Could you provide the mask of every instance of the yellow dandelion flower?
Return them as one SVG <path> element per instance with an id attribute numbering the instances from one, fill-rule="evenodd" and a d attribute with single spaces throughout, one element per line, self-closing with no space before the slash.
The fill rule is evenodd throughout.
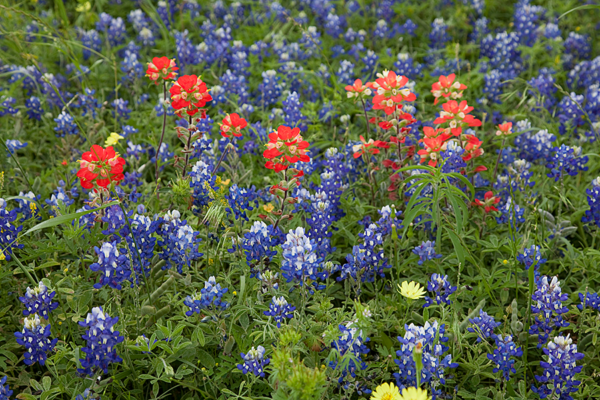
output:
<path id="1" fill-rule="evenodd" d="M 263 205 L 263 209 L 268 213 L 271 213 L 274 209 L 274 205 L 270 203 L 269 203 L 265 205 Z"/>
<path id="2" fill-rule="evenodd" d="M 233 295 L 236 296 L 237 295 L 237 291 L 233 291 Z"/>
<path id="3" fill-rule="evenodd" d="M 113 146 L 117 144 L 119 141 L 120 140 L 125 138 L 115 132 L 112 132 L 105 142 L 105 147 L 109 146 Z"/>
<path id="4" fill-rule="evenodd" d="M 504 265 L 508 264 L 508 260 L 504 259 L 506 260 L 503 260 L 503 264 L 506 264 Z"/>
<path id="5" fill-rule="evenodd" d="M 399 388 L 393 383 L 383 383 L 376 388 L 374 392 L 372 392 L 370 400 L 403 400 L 399 392 Z"/>
<path id="6" fill-rule="evenodd" d="M 431 398 L 427 395 L 427 391 L 420 388 L 411 387 L 407 388 L 406 388 L 402 391 L 402 395 L 397 399 L 400 400 L 428 400 Z"/>
<path id="7" fill-rule="evenodd" d="M 425 289 L 419 285 L 421 284 L 414 282 L 410 282 L 404 281 L 401 286 L 399 284 L 398 286 L 400 290 L 400 294 L 406 298 L 414 300 L 423 298 L 425 294 Z"/>

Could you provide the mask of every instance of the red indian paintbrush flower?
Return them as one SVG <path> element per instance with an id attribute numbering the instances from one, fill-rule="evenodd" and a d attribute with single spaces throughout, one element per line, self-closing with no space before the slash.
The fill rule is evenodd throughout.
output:
<path id="1" fill-rule="evenodd" d="M 462 126 L 465 125 L 471 127 L 477 127 L 481 126 L 481 121 L 473 117 L 473 116 L 468 113 L 473 110 L 473 107 L 468 106 L 466 101 L 462 101 L 459 103 L 453 100 L 452 100 L 442 105 L 444 111 L 441 112 L 439 117 L 433 122 L 436 124 L 442 124 L 448 122 L 450 126 L 453 135 L 458 136 L 462 133 Z"/>
<path id="2" fill-rule="evenodd" d="M 282 125 L 278 127 L 277 132 L 273 132 L 269 134 L 269 141 L 266 145 L 268 149 L 263 152 L 263 156 L 268 160 L 265 165 L 266 168 L 275 170 L 277 172 L 283 171 L 291 165 L 299 161 L 304 162 L 310 162 L 310 157 L 306 154 L 309 143 L 303 140 L 298 127 L 294 128 Z"/>
<path id="3" fill-rule="evenodd" d="M 185 75 L 180 77 L 170 89 L 172 103 L 171 104 L 178 116 L 183 117 L 183 112 L 186 112 L 190 116 L 195 115 L 199 109 L 205 106 L 207 102 L 212 101 L 212 97 L 209 93 L 205 83 L 197 75 Z"/>
<path id="4" fill-rule="evenodd" d="M 360 139 L 362 143 L 353 146 L 354 155 L 352 156 L 355 158 L 359 158 L 365 153 L 369 153 L 373 155 L 379 153 L 380 151 L 377 147 L 389 147 L 387 143 L 377 140 L 371 139 L 367 142 L 361 134 Z"/>
<path id="5" fill-rule="evenodd" d="M 360 79 L 356 79 L 353 85 L 348 85 L 344 88 L 347 92 L 347 97 L 357 99 L 361 97 L 365 98 L 371 95 L 371 91 L 367 85 L 363 85 L 362 81 Z"/>
<path id="6" fill-rule="evenodd" d="M 230 137 L 229 133 L 236 137 L 242 137 L 241 130 L 247 126 L 247 121 L 243 118 L 241 118 L 238 114 L 234 113 L 233 114 L 229 114 L 222 120 L 221 129 L 221 135 L 228 138 Z"/>
<path id="7" fill-rule="evenodd" d="M 423 143 L 426 148 L 419 150 L 417 154 L 421 157 L 421 163 L 425 163 L 429 159 L 428 165 L 432 167 L 436 167 L 438 160 L 441 158 L 439 153 L 446 148 L 447 144 L 446 142 L 450 137 L 450 135 L 444 133 L 436 137 L 429 137 L 422 139 Z"/>
<path id="8" fill-rule="evenodd" d="M 148 63 L 148 67 L 146 72 L 146 76 L 157 84 L 159 79 L 168 80 L 175 79 L 176 75 L 176 71 L 180 68 L 176 67 L 175 59 L 170 59 L 166 57 L 154 57 L 151 63 Z"/>
<path id="9" fill-rule="evenodd" d="M 117 185 L 124 179 L 123 168 L 125 164 L 125 160 L 118 155 L 111 145 L 105 149 L 98 145 L 93 145 L 89 152 L 84 152 L 80 161 L 80 169 L 76 174 L 80 179 L 82 187 L 88 189 L 97 189 L 96 185 L 102 188 L 107 188 L 114 181 Z"/>
<path id="10" fill-rule="evenodd" d="M 434 104 L 437 104 L 440 97 L 446 98 L 450 97 L 451 99 L 455 100 L 462 97 L 464 91 L 468 87 L 458 82 L 459 81 L 454 82 L 455 74 L 451 74 L 446 77 L 442 75 L 439 77 L 439 81 L 433 84 L 431 91 L 435 98 Z"/>
<path id="11" fill-rule="evenodd" d="M 507 136 L 512 134 L 512 122 L 505 122 L 503 123 L 498 125 L 498 130 L 496 131 L 496 135 L 499 136 L 503 136 L 501 135 Z"/>
<path id="12" fill-rule="evenodd" d="M 485 213 L 489 213 L 491 211 L 498 211 L 498 209 L 494 206 L 500 202 L 500 197 L 495 197 L 492 191 L 489 191 L 485 193 L 483 203 L 480 199 L 475 199 L 472 204 L 473 205 L 481 207 L 485 208 L 484 209 Z"/>

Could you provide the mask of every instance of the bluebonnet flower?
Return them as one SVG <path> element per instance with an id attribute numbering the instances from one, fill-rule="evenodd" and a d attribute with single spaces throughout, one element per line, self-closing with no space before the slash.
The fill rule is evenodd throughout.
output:
<path id="1" fill-rule="evenodd" d="M 504 205 L 498 207 L 500 212 L 501 212 L 501 216 L 496 218 L 497 223 L 499 224 L 510 223 L 513 227 L 516 219 L 517 225 L 525 222 L 525 217 L 523 217 L 525 210 L 523 209 L 517 204 L 512 202 L 512 197 L 509 197 Z"/>
<path id="2" fill-rule="evenodd" d="M 175 31 L 174 34 L 177 52 L 178 60 L 177 64 L 180 68 L 181 71 L 184 71 L 187 65 L 192 65 L 197 64 L 199 56 L 197 48 L 193 44 L 190 39 L 188 30 L 187 29 L 182 32 Z"/>
<path id="3" fill-rule="evenodd" d="M 577 352 L 577 345 L 572 343 L 572 339 L 567 335 L 566 337 L 562 336 L 558 336 L 542 350 L 547 357 L 547 361 L 541 361 L 540 364 L 544 370 L 541 376 L 535 375 L 536 380 L 542 384 L 539 388 L 532 385 L 531 390 L 543 399 L 550 396 L 559 400 L 574 400 L 570 393 L 578 392 L 578 387 L 582 381 L 572 379 L 582 370 L 583 366 L 577 366 L 577 362 L 584 358 L 584 354 Z"/>
<path id="4" fill-rule="evenodd" d="M 370 216 L 366 216 L 363 220 L 358 222 L 365 227 L 372 229 L 373 224 L 376 227 L 375 232 L 380 233 L 385 237 L 392 235 L 394 226 L 396 228 L 397 238 L 401 238 L 402 220 L 397 217 L 401 214 L 401 211 L 395 209 L 395 208 L 392 204 L 392 207 L 388 206 L 381 207 L 383 208 L 377 211 L 381 216 L 379 220 L 372 222 Z M 392 208 L 394 208 L 394 216 L 392 219 Z M 359 233 L 360 238 L 364 236 L 362 233 Z"/>
<path id="5" fill-rule="evenodd" d="M 63 207 L 67 208 L 74 203 L 74 200 L 70 198 L 65 188 L 66 183 L 61 180 L 56 188 L 50 198 L 45 200 L 45 202 L 49 207 L 48 211 L 51 215 L 56 216 L 60 215 L 60 209 Z"/>
<path id="6" fill-rule="evenodd" d="M 33 96 L 25 101 L 25 105 L 27 109 L 27 114 L 29 119 L 36 120 L 40 121 L 44 111 L 41 105 L 41 100 L 37 97 Z"/>
<path id="7" fill-rule="evenodd" d="M 207 308 L 213 310 L 225 310 L 229 305 L 228 303 L 222 300 L 223 295 L 228 291 L 228 288 L 222 288 L 220 284 L 216 283 L 215 277 L 211 276 L 205 283 L 205 287 L 201 290 L 200 294 L 196 294 L 193 296 L 187 296 L 183 303 L 191 309 L 185 313 L 188 317 L 195 313 L 199 314 L 201 310 Z"/>
<path id="8" fill-rule="evenodd" d="M 187 221 L 181 221 L 179 211 L 175 210 L 166 214 L 162 221 L 164 221 L 157 232 L 162 237 L 158 244 L 163 250 L 160 255 L 162 259 L 166 260 L 166 269 L 176 266 L 179 273 L 183 273 L 183 265 L 190 267 L 191 262 L 200 258 L 204 254 L 197 251 L 201 240 L 199 236 L 199 232 L 193 230 L 187 223 Z"/>
<path id="9" fill-rule="evenodd" d="M 415 254 L 420 257 L 419 258 L 418 264 L 422 266 L 425 261 L 429 261 L 435 259 L 441 258 L 443 256 L 440 254 L 436 254 L 435 249 L 435 241 L 423 241 L 420 245 L 415 247 L 412 251 Z"/>
<path id="10" fill-rule="evenodd" d="M 452 354 L 444 355 L 449 349 L 445 344 L 450 339 L 444 336 L 445 332 L 445 324 L 440 325 L 435 320 L 432 325 L 428 320 L 423 327 L 412 324 L 405 326 L 406 332 L 404 337 L 396 337 L 401 345 L 401 349 L 395 352 L 398 358 L 393 360 L 399 368 L 399 372 L 393 374 L 397 385 L 401 390 L 408 387 L 417 387 L 416 372 L 416 364 L 413 357 L 413 352 L 417 349 L 422 352 L 422 361 L 423 367 L 421 371 L 421 385 L 429 385 L 434 400 L 441 395 L 441 389 L 437 388 L 439 384 L 445 384 L 445 370 L 449 368 L 454 368 L 458 367 L 458 363 L 452 363 Z"/>
<path id="11" fill-rule="evenodd" d="M 292 127 L 300 127 L 301 131 L 306 131 L 307 127 L 303 121 L 306 120 L 306 117 L 302 115 L 301 110 L 304 103 L 300 101 L 298 94 L 295 92 L 293 92 L 288 95 L 287 99 L 282 102 L 283 106 L 284 118 L 286 125 Z"/>
<path id="12" fill-rule="evenodd" d="M 549 281 L 547 276 L 543 276 L 535 282 L 537 287 L 532 296 L 533 303 L 531 306 L 532 313 L 535 314 L 534 322 L 530 328 L 529 334 L 538 334 L 538 349 L 547 342 L 549 335 L 556 328 L 566 327 L 570 324 L 563 319 L 562 314 L 568 312 L 568 308 L 561 304 L 568 299 L 568 294 L 562 293 L 559 282 L 556 276 Z"/>
<path id="13" fill-rule="evenodd" d="M 538 268 L 548 260 L 542 257 L 540 249 L 540 246 L 532 245 L 532 246 L 523 250 L 523 253 L 518 255 L 517 258 L 518 261 L 525 265 L 525 269 L 529 269 L 533 264 L 536 271 L 540 269 Z"/>
<path id="14" fill-rule="evenodd" d="M 7 97 L 9 98 L 5 98 L 1 99 L 0 106 L 0 117 L 10 114 L 13 115 L 17 113 L 18 109 L 11 107 L 16 103 L 16 99 L 15 99 L 11 97 Z"/>
<path id="15" fill-rule="evenodd" d="M 600 228 L 600 177 L 593 180 L 590 188 L 586 190 L 587 196 L 587 201 L 590 209 L 585 211 L 585 215 L 582 218 L 582 222 L 590 223 L 594 223 Z"/>
<path id="16" fill-rule="evenodd" d="M 531 128 L 530 124 L 525 124 L 522 129 L 518 129 L 518 132 L 525 130 L 525 132 L 517 136 L 514 143 L 516 148 L 520 150 L 519 158 L 524 159 L 530 162 L 546 162 L 550 158 L 554 148 L 552 144 L 557 138 L 546 130 L 540 130 L 534 134 L 529 131 Z"/>
<path id="17" fill-rule="evenodd" d="M 123 20 L 121 17 L 115 18 L 108 17 L 112 20 L 110 20 L 110 24 L 107 29 L 105 28 L 103 29 L 99 27 L 97 22 L 96 29 L 104 31 L 107 35 L 110 43 L 113 47 L 117 46 L 123 43 L 125 39 L 126 33 L 126 28 Z M 105 15 L 107 14 L 101 13 Z M 102 22 L 102 16 L 101 19 Z"/>
<path id="18" fill-rule="evenodd" d="M 565 51 L 562 58 L 565 70 L 572 68 L 575 63 L 581 60 L 589 59 L 591 51 L 590 37 L 586 35 L 582 35 L 575 32 L 570 32 L 564 43 Z"/>
<path id="19" fill-rule="evenodd" d="M 95 90 L 87 88 L 82 92 L 75 103 L 75 107 L 82 109 L 82 116 L 90 115 L 91 117 L 95 118 L 97 113 L 97 109 L 101 107 L 99 100 L 94 97 L 95 93 Z"/>
<path id="20" fill-rule="evenodd" d="M 320 291 L 325 285 L 318 285 L 316 281 L 327 277 L 327 272 L 323 272 L 319 271 L 321 262 L 316 253 L 316 245 L 314 241 L 309 239 L 305 234 L 304 228 L 299 227 L 294 230 L 290 230 L 286 237 L 286 241 L 282 246 L 282 250 L 283 262 L 281 268 L 282 275 L 288 283 L 293 282 L 302 286 L 309 285 L 309 281 L 313 281 L 313 285 Z"/>
<path id="21" fill-rule="evenodd" d="M 23 248 L 24 244 L 18 244 L 16 240 L 23 227 L 22 225 L 17 227 L 13 224 L 17 217 L 17 210 L 6 211 L 6 201 L 0 197 L 0 261 L 6 260 L 9 261 L 12 259 L 11 255 L 14 248 Z"/>
<path id="22" fill-rule="evenodd" d="M 531 47 L 535 42 L 537 38 L 537 22 L 545 12 L 545 8 L 538 6 L 533 6 L 528 2 L 531 0 L 521 0 L 515 5 L 514 22 L 515 32 L 518 34 L 521 44 Z"/>
<path id="23" fill-rule="evenodd" d="M 20 142 L 22 141 L 16 140 L 7 139 L 5 143 L 5 144 L 8 149 L 9 154 L 7 154 L 7 157 L 10 157 L 10 154 L 13 154 L 20 149 L 21 149 L 27 146 L 28 144 L 27 142 L 25 143 Z"/>
<path id="24" fill-rule="evenodd" d="M 476 20 L 473 27 L 473 31 L 470 36 L 471 41 L 476 43 L 480 43 L 485 36 L 489 34 L 488 22 L 488 18 L 482 17 Z"/>
<path id="25" fill-rule="evenodd" d="M 275 247 L 280 243 L 274 231 L 272 225 L 267 226 L 263 221 L 255 221 L 249 232 L 245 233 L 242 245 L 241 246 L 244 251 L 246 258 L 246 262 L 251 268 L 251 277 L 254 277 L 258 271 L 254 267 L 264 261 L 268 266 L 269 260 L 277 254 Z"/>
<path id="26" fill-rule="evenodd" d="M 335 268 L 341 272 L 337 280 L 341 281 L 350 277 L 357 281 L 359 277 L 362 282 L 374 282 L 376 276 L 384 277 L 384 269 L 392 267 L 387 262 L 383 250 L 383 234 L 376 232 L 378 227 L 373 224 L 365 230 L 363 237 L 363 244 L 353 246 L 352 253 L 346 256 L 346 264 Z"/>
<path id="27" fill-rule="evenodd" d="M 290 305 L 287 301 L 283 296 L 279 297 L 273 296 L 272 300 L 269 306 L 269 311 L 264 311 L 264 315 L 269 316 L 274 318 L 277 323 L 277 327 L 280 328 L 282 322 L 285 318 L 289 319 L 293 318 L 293 313 L 296 307 Z"/>
<path id="28" fill-rule="evenodd" d="M 241 352 L 241 356 L 244 361 L 244 364 L 237 364 L 237 368 L 245 374 L 252 372 L 255 376 L 260 377 L 265 377 L 264 368 L 270 363 L 270 359 L 265 357 L 265 348 L 259 345 L 258 348 L 254 348 L 254 347 L 245 354 Z"/>
<path id="29" fill-rule="evenodd" d="M 0 400 L 9 400 L 13 392 L 14 391 L 10 390 L 9 386 L 10 385 L 6 384 L 7 378 L 5 375 L 0 381 Z"/>
<path id="30" fill-rule="evenodd" d="M 496 322 L 493 316 L 488 315 L 487 313 L 480 309 L 479 316 L 471 319 L 469 321 L 473 326 L 466 329 L 470 332 L 475 333 L 478 335 L 477 341 L 478 343 L 488 338 L 493 338 L 497 335 L 494 334 L 494 329 L 501 325 L 501 322 Z"/>
<path id="31" fill-rule="evenodd" d="M 338 368 L 339 360 L 350 352 L 353 356 L 344 368 L 338 382 L 348 388 L 344 383 L 347 376 L 356 377 L 356 372 L 367 368 L 367 364 L 362 360 L 362 356 L 367 354 L 371 351 L 365 344 L 371 340 L 363 335 L 363 331 L 356 326 L 357 320 L 348 322 L 346 325 L 337 325 L 340 332 L 338 339 L 331 343 L 331 347 L 337 350 L 339 353 L 338 359 L 331 360 L 328 365 L 334 370 Z"/>
<path id="32" fill-rule="evenodd" d="M 78 27 L 77 28 L 77 32 L 79 39 L 82 43 L 82 52 L 84 60 L 88 60 L 92 54 L 92 50 L 97 53 L 101 52 L 102 44 L 102 40 L 98 32 L 94 29 L 86 31 Z"/>
<path id="33" fill-rule="evenodd" d="M 250 204 L 249 198 L 249 194 L 247 190 L 243 188 L 239 188 L 235 183 L 229 189 L 229 193 L 225 195 L 225 199 L 226 199 L 228 203 L 228 207 L 226 207 L 226 213 L 234 215 L 236 220 L 240 217 L 248 222 L 248 218 L 245 211 L 250 211 L 254 209 Z"/>
<path id="34" fill-rule="evenodd" d="M 113 240 L 120 242 L 120 237 L 116 234 L 126 225 L 125 218 L 123 211 L 119 205 L 112 205 L 114 206 L 107 207 L 102 218 L 102 222 L 107 223 L 103 227 L 102 234 L 109 236 Z M 130 216 L 132 212 L 130 210 L 128 216 Z"/>
<path id="35" fill-rule="evenodd" d="M 407 53 L 398 53 L 396 62 L 394 64 L 394 70 L 398 75 L 402 75 L 407 77 L 412 80 L 413 80 L 422 76 L 422 72 L 423 66 L 419 63 L 414 61 L 414 59 Z"/>
<path id="36" fill-rule="evenodd" d="M 100 396 L 97 397 L 91 392 L 89 388 L 86 388 L 83 392 L 83 393 L 77 395 L 75 399 L 76 400 L 100 400 Z"/>
<path id="37" fill-rule="evenodd" d="M 597 293 L 593 293 L 587 292 L 586 294 L 580 293 L 578 294 L 581 304 L 577 304 L 577 308 L 581 311 L 588 307 L 600 312 L 600 297 Z"/>
<path id="38" fill-rule="evenodd" d="M 117 247 L 117 242 L 106 242 L 100 247 L 93 247 L 98 257 L 98 261 L 90 265 L 90 270 L 97 272 L 101 272 L 100 281 L 94 285 L 94 288 L 99 289 L 107 285 L 111 288 L 121 290 L 122 288 L 121 283 L 129 278 L 131 274 L 130 263 L 128 257 L 120 252 Z"/>
<path id="39" fill-rule="evenodd" d="M 483 91 L 485 98 L 477 100 L 479 103 L 486 104 L 489 102 L 496 103 L 500 104 L 500 96 L 502 93 L 501 86 L 502 88 L 502 79 L 499 70 L 493 69 L 484 76 L 484 83 L 485 83 Z"/>
<path id="40" fill-rule="evenodd" d="M 366 55 L 361 59 L 364 64 L 364 66 L 361 72 L 369 78 L 371 78 L 375 73 L 377 65 L 378 65 L 379 57 L 375 52 L 369 49 Z"/>
<path id="41" fill-rule="evenodd" d="M 438 305 L 445 304 L 451 304 L 449 297 L 451 295 L 457 290 L 457 286 L 452 286 L 448 280 L 448 276 L 446 275 L 442 276 L 434 272 L 431 277 L 427 284 L 428 291 L 432 292 L 436 295 L 433 299 L 428 296 L 425 296 L 426 303 L 422 306 L 425 308 L 431 306 L 434 302 Z"/>
<path id="42" fill-rule="evenodd" d="M 568 95 L 566 95 L 562 98 L 557 107 L 558 118 L 560 122 L 559 129 L 559 133 L 563 135 L 571 130 L 577 134 L 579 128 L 586 123 L 584 118 L 585 116 L 582 106 L 584 102 L 584 96 L 572 92 Z"/>
<path id="43" fill-rule="evenodd" d="M 259 94 L 257 98 L 257 105 L 264 107 L 267 107 L 276 103 L 277 103 L 282 93 L 282 86 L 279 82 L 281 78 L 277 76 L 277 72 L 274 70 L 268 70 L 263 72 L 262 71 L 263 82 L 259 86 L 258 90 Z"/>
<path id="44" fill-rule="evenodd" d="M 115 108 L 113 114 L 117 116 L 117 120 L 122 118 L 126 120 L 130 118 L 130 115 L 131 111 L 128 107 L 129 101 L 121 99 L 117 98 L 119 99 L 115 99 L 112 103 L 112 106 Z"/>
<path id="45" fill-rule="evenodd" d="M 122 79 L 123 83 L 132 82 L 143 77 L 145 72 L 144 67 L 139 61 L 140 55 L 136 52 L 125 51 L 125 56 L 121 64 L 121 70 L 125 75 Z M 121 100 L 122 102 L 122 99 L 117 99 L 114 101 Z M 122 109 L 127 110 L 126 106 Z M 118 108 L 116 112 L 119 112 Z"/>
<path id="46" fill-rule="evenodd" d="M 323 258 L 336 249 L 331 247 L 330 240 L 332 233 L 329 229 L 334 221 L 333 207 L 332 203 L 328 201 L 325 194 L 321 193 L 321 199 L 315 199 L 311 201 L 306 210 L 311 216 L 305 220 L 311 228 L 308 232 L 308 237 L 312 240 L 314 240 L 317 247 L 316 252 L 318 257 Z"/>
<path id="47" fill-rule="evenodd" d="M 581 153 L 581 147 L 572 148 L 563 144 L 559 147 L 554 147 L 555 154 L 549 161 L 546 167 L 552 170 L 546 175 L 551 178 L 552 178 L 556 181 L 560 180 L 565 175 L 576 176 L 581 171 L 587 171 L 588 167 L 584 165 L 588 162 L 588 156 L 579 157 Z"/>
<path id="48" fill-rule="evenodd" d="M 388 37 L 390 33 L 386 20 L 381 19 L 377 21 L 375 28 L 373 32 L 373 36 L 379 39 L 384 39 Z"/>
<path id="49" fill-rule="evenodd" d="M 431 25 L 432 29 L 429 35 L 430 44 L 428 45 L 433 49 L 440 49 L 444 48 L 445 44 L 451 39 L 447 32 L 448 27 L 443 18 L 436 18 Z"/>
<path id="50" fill-rule="evenodd" d="M 216 190 L 216 176 L 212 174 L 212 169 L 204 161 L 197 161 L 189 173 L 190 178 L 190 186 L 193 190 L 193 204 L 196 209 L 199 212 L 212 201 L 211 194 L 211 190 Z"/>
<path id="51" fill-rule="evenodd" d="M 39 217 L 38 212 L 37 200 L 39 200 L 40 196 L 36 196 L 33 192 L 29 191 L 28 193 L 21 191 L 19 193 L 19 198 L 15 199 L 20 206 L 14 210 L 22 215 L 20 221 L 23 222 L 33 217 Z M 25 198 L 32 199 L 27 201 Z"/>
<path id="52" fill-rule="evenodd" d="M 53 120 L 57 125 L 53 130 L 57 132 L 56 135 L 58 137 L 63 137 L 68 134 L 73 135 L 79 133 L 78 128 L 74 121 L 73 117 L 69 114 L 67 112 L 63 111 L 58 117 Z"/>
<path id="53" fill-rule="evenodd" d="M 220 79 L 222 84 L 223 96 L 233 101 L 232 95 L 237 95 L 237 102 L 241 104 L 249 102 L 250 97 L 250 93 L 249 93 L 247 80 L 245 76 L 240 74 L 234 74 L 228 69 L 223 75 Z"/>
<path id="54" fill-rule="evenodd" d="M 536 101 L 536 110 L 543 109 L 551 110 L 556 103 L 555 94 L 557 90 L 554 78 L 550 70 L 545 69 L 541 69 L 539 75 L 528 81 L 528 83 L 537 93 L 533 92 L 538 95 L 539 95 L 540 99 Z"/>
<path id="55" fill-rule="evenodd" d="M 125 238 L 128 245 L 129 251 L 132 255 L 133 269 L 137 283 L 139 283 L 141 273 L 148 275 L 151 261 L 154 256 L 154 251 L 157 240 L 153 235 L 155 234 L 161 221 L 159 220 L 153 220 L 148 217 L 143 215 L 135 214 L 130 220 L 131 232 L 128 225 L 123 225 L 120 232 L 121 237 Z M 123 255 L 127 255 L 127 250 L 123 248 L 119 250 Z M 135 255 L 137 247 L 139 257 Z M 141 260 L 142 266 L 139 265 Z"/>
<path id="56" fill-rule="evenodd" d="M 37 286 L 32 289 L 28 287 L 24 296 L 19 298 L 19 299 L 26 309 L 22 311 L 24 316 L 28 316 L 34 314 L 38 314 L 48 321 L 49 317 L 49 313 L 56 309 L 60 303 L 52 301 L 57 293 L 53 290 L 50 294 L 44 283 L 40 281 Z"/>
<path id="57" fill-rule="evenodd" d="M 493 372 L 496 373 L 501 371 L 505 381 L 510 381 L 510 373 L 516 373 L 514 366 L 515 360 L 511 357 L 521 357 L 523 353 L 520 347 L 517 348 L 513 340 L 511 335 L 501 336 L 503 335 L 495 335 L 494 338 L 497 346 L 494 350 L 492 354 L 487 354 L 487 356 L 495 365 Z"/>
<path id="58" fill-rule="evenodd" d="M 354 65 L 352 62 L 345 60 L 340 61 L 340 66 L 336 74 L 338 81 L 342 84 L 350 84 L 353 82 L 354 72 Z"/>
<path id="59" fill-rule="evenodd" d="M 345 29 L 347 24 L 344 16 L 339 16 L 332 12 L 331 12 L 326 16 L 326 21 L 324 26 L 326 33 L 333 37 L 337 39 L 339 37 L 343 35 Z"/>
<path id="60" fill-rule="evenodd" d="M 521 68 L 521 55 L 518 47 L 520 44 L 520 36 L 515 32 L 509 33 L 505 31 L 498 33 L 494 36 L 491 34 L 487 35 L 481 42 L 481 57 L 489 57 L 489 64 L 492 69 L 498 70 L 498 73 L 502 80 L 514 78 L 518 73 Z"/>
<path id="61" fill-rule="evenodd" d="M 88 328 L 86 332 L 82 337 L 86 342 L 86 346 L 80 349 L 85 354 L 85 358 L 80 360 L 82 368 L 78 369 L 78 373 L 93 376 L 96 369 L 102 370 L 107 375 L 109 364 L 122 362 L 122 360 L 117 354 L 115 346 L 124 341 L 124 337 L 120 335 L 120 332 L 114 330 L 114 326 L 118 321 L 119 317 L 112 318 L 103 311 L 102 307 L 94 307 L 91 313 L 88 313 L 85 321 L 80 321 L 78 325 Z"/>
<path id="62" fill-rule="evenodd" d="M 441 169 L 443 173 L 460 173 L 462 169 L 467 167 L 467 165 L 464 161 L 462 157 L 464 150 L 456 141 L 449 141 L 447 144 L 446 149 L 440 153 L 442 158 L 443 162 Z M 458 182 L 455 178 L 451 178 L 451 181 Z"/>
<path id="63" fill-rule="evenodd" d="M 24 355 L 24 363 L 27 365 L 32 365 L 38 362 L 43 366 L 47 358 L 47 353 L 54 350 L 54 348 L 58 340 L 57 338 L 50 340 L 49 337 L 51 334 L 51 326 L 49 325 L 43 326 L 38 315 L 34 313 L 33 317 L 27 318 L 24 319 L 24 327 L 22 332 L 16 332 L 14 333 L 17 343 L 27 348 L 27 352 Z"/>

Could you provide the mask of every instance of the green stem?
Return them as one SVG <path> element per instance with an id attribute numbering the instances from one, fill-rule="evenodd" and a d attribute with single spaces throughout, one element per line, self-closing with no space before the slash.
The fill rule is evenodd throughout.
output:
<path id="1" fill-rule="evenodd" d="M 32 285 L 37 286 L 38 284 L 36 281 L 38 280 L 36 275 L 36 279 L 34 279 L 32 275 L 30 273 L 20 261 L 16 256 L 14 253 L 13 253 L 11 257 L 16 261 L 20 268 L 27 277 L 32 284 Z M 35 270 L 34 273 L 35 275 Z"/>
<path id="2" fill-rule="evenodd" d="M 155 177 L 157 189 L 157 197 L 159 200 L 159 189 L 158 191 L 159 183 L 158 181 L 159 177 L 159 154 L 164 138 L 166 128 L 166 124 L 167 114 L 165 103 L 167 95 L 166 86 L 166 80 L 163 83 L 163 118 L 162 131 L 161 135 L 156 152 L 155 170 Z"/>

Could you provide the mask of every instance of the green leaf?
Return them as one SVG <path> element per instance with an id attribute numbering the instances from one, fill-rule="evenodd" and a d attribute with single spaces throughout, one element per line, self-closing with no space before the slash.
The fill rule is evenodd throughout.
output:
<path id="1" fill-rule="evenodd" d="M 194 331 L 192 335 L 192 341 L 194 344 L 198 344 L 199 346 L 204 347 L 205 343 L 205 337 L 201 328 L 197 327 Z"/>
<path id="2" fill-rule="evenodd" d="M 454 231 L 446 227 L 445 228 L 445 229 L 449 236 L 453 244 L 456 253 L 463 267 L 465 266 L 465 251 L 461 243 L 459 238 Z"/>
<path id="3" fill-rule="evenodd" d="M 596 5 L 584 5 L 582 6 L 576 7 L 562 14 L 559 18 L 560 19 L 569 14 L 575 11 L 585 9 L 600 9 L 600 6 Z"/>
<path id="4" fill-rule="evenodd" d="M 80 217 L 105 208 L 115 205 L 119 204 L 119 202 L 115 201 L 103 205 L 103 206 L 90 210 L 83 211 L 64 215 L 49 219 L 38 224 L 28 230 L 21 236 L 25 236 L 33 232 L 43 229 L 56 226 L 73 220 Z"/>
<path id="5" fill-rule="evenodd" d="M 45 391 L 49 391 L 51 387 L 51 379 L 49 376 L 45 376 L 42 378 L 42 382 L 43 390 Z"/>
<path id="6" fill-rule="evenodd" d="M 198 350 L 197 353 L 202 366 L 208 369 L 210 369 L 214 367 L 215 363 L 214 359 L 210 354 L 203 350 Z"/>

